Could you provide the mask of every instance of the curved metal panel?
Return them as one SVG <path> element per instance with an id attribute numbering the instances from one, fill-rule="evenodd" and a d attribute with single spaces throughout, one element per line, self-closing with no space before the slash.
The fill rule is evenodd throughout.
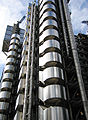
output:
<path id="1" fill-rule="evenodd" d="M 17 57 L 17 52 L 13 51 L 9 51 L 8 53 L 8 57 Z"/>
<path id="2" fill-rule="evenodd" d="M 16 51 L 17 51 L 18 47 L 17 45 L 13 44 L 9 46 L 9 51 L 13 50 Z"/>
<path id="3" fill-rule="evenodd" d="M 39 106 L 38 109 L 39 116 L 39 120 L 44 120 L 44 108 L 43 110 L 41 106 Z"/>
<path id="4" fill-rule="evenodd" d="M 1 86 L 1 90 L 4 89 L 5 89 L 5 90 L 9 88 L 10 90 L 12 87 L 12 82 L 10 82 L 4 81 L 6 82 L 2 82 Z"/>
<path id="5" fill-rule="evenodd" d="M 12 34 L 11 39 L 16 39 L 20 40 L 20 35 L 16 34 Z"/>
<path id="6" fill-rule="evenodd" d="M 46 9 L 52 9 L 56 11 L 56 8 L 54 4 L 45 4 L 40 12 L 39 17 L 41 17 L 41 16 L 44 12 Z"/>
<path id="7" fill-rule="evenodd" d="M 10 41 L 10 45 L 13 44 L 19 45 L 19 40 L 17 39 L 13 39 Z"/>
<path id="8" fill-rule="evenodd" d="M 0 94 L 0 99 L 4 99 L 2 100 L 6 99 L 10 99 L 11 92 L 5 91 L 1 91 Z"/>
<path id="9" fill-rule="evenodd" d="M 53 2 L 55 5 L 55 0 L 43 0 L 42 4 L 40 6 L 40 11 L 41 9 L 46 2 L 49 3 Z"/>
<path id="10" fill-rule="evenodd" d="M 0 102 L 0 111 L 7 110 L 9 107 L 9 103 L 5 102 Z M 0 118 L 0 120 L 1 120 L 1 119 Z"/>
<path id="11" fill-rule="evenodd" d="M 57 98 L 66 99 L 66 94 L 65 87 L 64 87 L 61 85 L 49 85 L 43 88 L 41 87 L 39 87 L 39 98 L 43 101 L 45 101 L 49 99 L 53 99 Z"/>
<path id="12" fill-rule="evenodd" d="M 13 74 L 11 73 L 4 73 L 3 77 L 3 81 L 6 80 L 13 80 Z"/>
<path id="13" fill-rule="evenodd" d="M 52 25 L 58 29 L 58 26 L 56 21 L 52 19 L 47 19 L 49 20 L 44 21 L 42 25 L 41 27 L 40 25 L 39 32 L 40 33 L 43 31 L 46 26 L 48 26 Z"/>
<path id="14" fill-rule="evenodd" d="M 57 62 L 62 63 L 61 56 L 59 53 L 55 52 L 51 52 L 47 53 L 42 57 L 39 58 L 39 66 L 43 66 L 48 62 L 55 62 L 53 61 Z"/>
<path id="15" fill-rule="evenodd" d="M 39 25 L 41 25 L 41 24 L 44 20 L 44 19 L 48 17 L 48 18 L 53 17 L 57 19 L 56 13 L 52 11 L 46 11 L 42 16 L 39 22 Z"/>
<path id="16" fill-rule="evenodd" d="M 0 114 L 0 120 L 7 120 L 7 116 L 3 114 Z"/>
<path id="17" fill-rule="evenodd" d="M 10 65 L 15 64 L 16 60 L 15 58 L 7 58 L 6 62 L 6 66 L 8 63 Z"/>
<path id="18" fill-rule="evenodd" d="M 43 82 L 47 82 L 52 80 L 53 78 L 53 82 L 56 82 L 54 78 L 60 79 L 64 80 L 63 70 L 61 68 L 55 67 L 49 67 L 43 70 L 44 71 L 39 71 L 39 81 Z"/>
<path id="19" fill-rule="evenodd" d="M 53 40 L 48 40 L 43 43 L 39 48 L 39 54 L 43 53 L 46 49 L 54 47 L 55 48 L 59 49 L 60 51 L 60 44 L 57 40 L 51 39 Z"/>
<path id="20" fill-rule="evenodd" d="M 57 30 L 53 29 L 47 29 L 47 31 L 46 29 L 40 37 L 39 36 L 39 41 L 40 43 L 44 41 L 45 38 L 46 40 L 46 37 L 51 37 L 53 40 L 53 37 L 57 37 L 59 40 L 59 35 Z"/>
<path id="21" fill-rule="evenodd" d="M 39 120 L 69 120 L 68 110 L 66 108 L 62 107 L 52 107 L 46 108 L 44 111 L 40 106 L 39 108 Z"/>
<path id="22" fill-rule="evenodd" d="M 17 94 L 20 90 L 21 92 L 24 88 L 25 90 L 25 85 L 26 79 L 20 79 L 20 81 L 18 87 Z"/>
<path id="23" fill-rule="evenodd" d="M 24 101 L 24 95 L 23 94 L 19 94 L 16 100 L 16 104 L 15 109 L 19 108 L 18 107 L 23 105 Z"/>
<path id="24" fill-rule="evenodd" d="M 6 65 L 4 71 L 5 72 L 14 72 L 14 68 L 15 70 L 14 65 Z"/>

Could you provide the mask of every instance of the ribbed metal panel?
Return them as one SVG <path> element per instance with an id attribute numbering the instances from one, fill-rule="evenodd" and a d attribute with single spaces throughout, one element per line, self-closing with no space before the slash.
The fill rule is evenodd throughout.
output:
<path id="1" fill-rule="evenodd" d="M 51 50 L 49 51 L 54 51 L 54 47 L 55 48 L 59 50 L 60 50 L 60 44 L 57 40 L 51 39 L 53 40 L 48 40 L 43 43 L 39 48 L 39 52 L 40 54 L 48 51 L 49 48 Z"/>
<path id="2" fill-rule="evenodd" d="M 49 19 L 52 18 L 52 19 L 55 18 L 56 20 L 57 16 L 56 18 L 56 13 L 53 11 L 46 11 L 42 16 L 39 22 L 39 24 L 40 26 L 42 22 L 45 21 L 45 18 Z"/>
<path id="3" fill-rule="evenodd" d="M 54 100 L 55 99 L 59 99 L 57 98 L 66 99 L 66 96 L 65 87 L 64 87 L 61 85 L 49 85 L 43 88 L 41 87 L 39 87 L 39 97 L 42 101 L 46 101 L 47 100 L 52 99 L 53 102 Z"/>
<path id="4" fill-rule="evenodd" d="M 8 54 L 8 58 L 11 57 L 12 57 L 16 58 L 17 56 L 17 52 L 13 51 L 9 51 Z"/>
<path id="5" fill-rule="evenodd" d="M 53 79 L 54 84 L 56 82 L 55 79 L 60 79 L 64 80 L 63 70 L 61 68 L 55 67 L 50 67 L 43 70 L 44 71 L 39 71 L 39 80 L 42 82 L 51 82 Z"/>
<path id="6" fill-rule="evenodd" d="M 48 37 L 48 39 L 51 38 L 49 39 L 58 38 L 59 40 L 59 35 L 57 30 L 53 29 L 48 29 L 43 32 L 43 33 L 39 38 L 39 43 L 43 42 L 47 40 Z"/>
<path id="7" fill-rule="evenodd" d="M 17 39 L 13 39 L 10 41 L 10 45 L 13 44 L 19 45 L 19 40 Z"/>
<path id="8" fill-rule="evenodd" d="M 16 34 L 12 34 L 11 39 L 16 39 L 20 40 L 20 35 Z"/>
<path id="9" fill-rule="evenodd" d="M 43 32 L 46 27 L 50 28 L 51 25 L 53 29 L 55 26 L 58 30 L 58 26 L 56 21 L 52 19 L 50 19 L 45 21 L 44 21 L 42 25 L 41 27 L 40 25 L 39 33 Z"/>
<path id="10" fill-rule="evenodd" d="M 42 4 L 40 6 L 40 11 L 41 9 L 45 3 L 49 3 L 53 2 L 55 5 L 55 0 L 43 0 Z"/>
<path id="11" fill-rule="evenodd" d="M 8 80 L 13 80 L 13 74 L 11 73 L 4 73 L 3 77 L 3 81 L 8 81 L 6 80 L 10 81 Z"/>
<path id="12" fill-rule="evenodd" d="M 14 65 L 16 61 L 16 59 L 14 58 L 8 58 L 6 61 L 6 65 Z"/>
<path id="13" fill-rule="evenodd" d="M 14 72 L 14 68 L 15 70 L 14 65 L 6 65 L 4 71 L 5 73 L 10 72 L 8 73 L 12 72 L 10 73 Z"/>
<path id="14" fill-rule="evenodd" d="M 1 91 L 0 94 L 0 100 L 4 100 L 8 99 L 9 101 L 11 93 L 12 92 L 5 91 Z"/>
<path id="15" fill-rule="evenodd" d="M 4 81 L 6 82 L 2 82 L 1 89 L 2 90 L 7 90 L 12 88 L 12 82 L 10 82 Z"/>
<path id="16" fill-rule="evenodd" d="M 68 111 L 66 108 L 60 107 L 52 107 L 46 108 L 44 111 L 40 106 L 39 108 L 39 120 L 69 120 Z"/>
<path id="17" fill-rule="evenodd" d="M 50 62 L 52 62 L 51 66 L 53 63 L 54 62 L 61 63 L 62 65 L 61 55 L 59 53 L 55 52 L 48 52 L 50 53 L 46 53 L 43 57 L 40 57 L 39 62 L 39 66 L 45 66 L 43 65 L 49 66 L 45 64 L 48 64 Z"/>
<path id="18" fill-rule="evenodd" d="M 39 17 L 41 17 L 41 16 L 45 11 L 45 10 L 49 11 L 47 10 L 51 10 L 51 9 L 56 11 L 56 8 L 54 4 L 45 4 L 39 14 Z"/>
<path id="19" fill-rule="evenodd" d="M 18 47 L 17 45 L 14 44 L 10 45 L 9 50 L 9 51 L 14 50 L 12 51 L 17 51 Z"/>

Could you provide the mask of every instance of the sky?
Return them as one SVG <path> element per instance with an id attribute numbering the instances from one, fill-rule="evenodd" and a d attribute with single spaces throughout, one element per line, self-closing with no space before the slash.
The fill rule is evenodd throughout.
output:
<path id="1" fill-rule="evenodd" d="M 15 23 L 17 22 L 15 21 L 21 20 L 19 19 L 23 17 L 21 16 L 23 16 L 27 13 L 27 9 L 28 3 L 32 1 L 33 0 L 0 0 L 0 77 L 1 75 L 5 65 L 6 60 L 6 56 L 2 51 L 2 45 L 6 29 L 7 25 L 11 25 L 11 26 Z M 86 33 L 87 29 L 87 25 L 80 23 L 84 20 L 88 20 L 88 0 L 70 0 L 69 7 L 69 8 L 71 12 L 71 17 L 72 23 L 74 34 L 78 34 L 79 32 L 87 34 Z M 25 26 L 25 20 L 21 25 L 20 27 L 24 28 Z"/>
<path id="2" fill-rule="evenodd" d="M 70 0 L 69 8 L 72 14 L 71 15 L 72 24 L 73 26 L 74 34 L 78 34 L 80 32 L 81 33 L 85 33 L 86 35 L 86 32 L 88 29 L 87 25 L 80 23 L 84 20 L 88 20 L 88 0 Z"/>

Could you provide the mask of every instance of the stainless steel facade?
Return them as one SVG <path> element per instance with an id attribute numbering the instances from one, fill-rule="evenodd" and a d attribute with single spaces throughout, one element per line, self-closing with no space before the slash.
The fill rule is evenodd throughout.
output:
<path id="1" fill-rule="evenodd" d="M 11 38 L 11 40 L 8 53 L 6 64 L 4 71 L 4 75 L 3 75 L 1 87 L 0 98 L 0 110 L 2 114 L 0 114 L 0 119 L 3 120 L 7 120 L 7 116 L 6 112 L 9 110 L 9 106 L 11 97 L 12 89 L 12 85 L 15 79 L 14 78 L 16 71 L 15 72 L 16 66 L 15 68 L 16 64 L 16 61 L 18 52 L 19 44 L 20 40 L 19 35 L 15 34 L 13 34 Z"/>
<path id="2" fill-rule="evenodd" d="M 68 112 L 65 112 L 66 117 L 64 119 L 63 110 L 64 109 L 67 111 L 69 111 L 65 108 L 61 107 L 58 106 L 57 99 L 58 101 L 62 99 L 67 100 L 66 96 L 66 92 L 65 88 L 62 84 L 62 82 L 59 82 L 59 85 L 58 83 L 59 79 L 60 81 L 64 81 L 64 71 L 62 66 L 63 66 L 61 51 L 60 44 L 60 39 L 58 29 L 59 29 L 58 26 L 57 17 L 56 2 L 53 0 L 44 0 L 38 5 L 40 5 L 39 8 L 40 12 L 39 15 L 39 34 L 40 34 L 39 39 L 40 46 L 39 47 L 39 51 L 40 55 L 39 60 L 39 65 L 41 69 L 39 72 L 39 81 L 41 81 L 44 85 L 45 83 L 45 87 L 39 87 L 39 98 L 46 104 L 44 105 L 50 107 L 48 108 L 46 107 L 44 110 L 41 105 L 39 108 L 39 112 L 40 120 L 50 120 L 54 119 L 56 120 L 60 119 L 65 120 L 69 120 L 68 113 Z M 55 102 L 54 104 L 54 108 L 52 105 L 53 102 Z M 61 111 L 61 114 L 59 114 L 59 111 Z M 58 51 L 55 50 L 58 49 Z M 50 49 L 49 51 L 47 50 Z M 46 47 L 45 45 L 46 43 Z M 41 50 L 42 48 L 42 52 Z"/>
<path id="3" fill-rule="evenodd" d="M 23 44 L 20 40 L 20 35 L 16 33 L 12 35 L 8 51 L 8 54 L 6 64 L 4 71 L 1 85 L 0 96 L 0 120 L 83 120 L 87 118 L 87 104 L 86 95 L 81 95 L 86 92 L 83 89 L 82 83 L 79 82 L 83 79 L 79 79 L 77 76 L 81 77 L 80 66 L 77 55 L 77 51 L 75 46 L 75 42 L 71 26 L 71 22 L 70 18 L 67 4 L 68 0 L 39 0 L 38 5 L 35 3 L 29 4 L 26 19 L 26 27 Z M 75 73 L 74 71 L 75 68 Z"/>

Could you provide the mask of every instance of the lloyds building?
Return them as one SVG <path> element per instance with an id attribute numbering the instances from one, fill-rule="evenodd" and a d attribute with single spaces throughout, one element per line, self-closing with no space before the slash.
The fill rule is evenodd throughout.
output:
<path id="1" fill-rule="evenodd" d="M 8 25 L 5 38 L 3 42 L 3 52 L 7 52 L 7 58 L 5 67 L 3 73 L 1 82 L 0 97 L 0 120 L 88 120 L 88 58 L 88 36 L 80 33 L 76 36 L 74 36 L 71 23 L 70 14 L 68 7 L 69 0 L 39 0 L 37 5 L 36 1 L 30 4 L 29 3 L 26 19 L 26 29 L 24 30 L 19 27 L 19 22 L 12 27 Z M 24 34 L 24 39 L 23 37 Z"/>

